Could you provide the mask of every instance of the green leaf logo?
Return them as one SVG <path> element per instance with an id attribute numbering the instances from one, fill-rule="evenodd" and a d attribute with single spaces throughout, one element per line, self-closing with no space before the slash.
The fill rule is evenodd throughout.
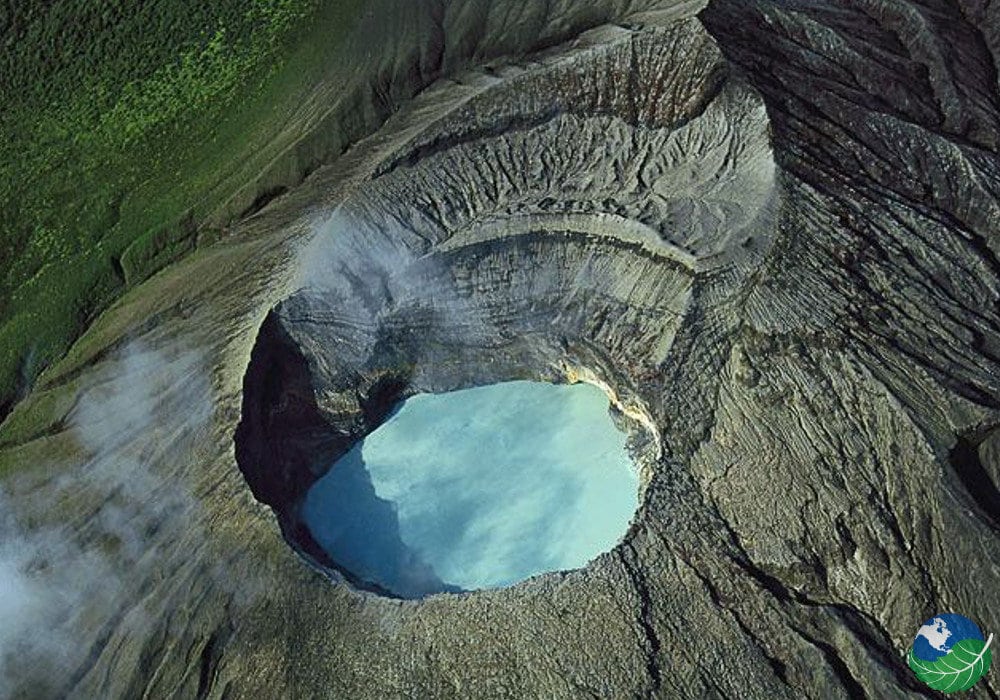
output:
<path id="1" fill-rule="evenodd" d="M 980 639 L 965 639 L 955 644 L 947 654 L 932 662 L 925 661 L 916 657 L 912 646 L 908 656 L 908 664 L 918 678 L 931 688 L 946 693 L 968 690 L 988 671 L 991 663 L 991 652 L 989 648 L 994 636 L 991 633 L 985 643 Z"/>

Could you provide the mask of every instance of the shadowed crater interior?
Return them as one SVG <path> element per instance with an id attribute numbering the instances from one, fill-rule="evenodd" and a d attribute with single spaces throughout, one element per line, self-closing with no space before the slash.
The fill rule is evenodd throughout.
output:
<path id="1" fill-rule="evenodd" d="M 659 453 L 659 441 L 627 365 L 631 342 L 650 339 L 629 326 L 671 325 L 676 314 L 619 298 L 622 286 L 615 269 L 647 265 L 653 257 L 631 244 L 540 232 L 426 255 L 395 243 L 352 258 L 349 250 L 359 227 L 334 219 L 316 237 L 333 251 L 308 255 L 323 270 L 269 314 L 261 328 L 244 382 L 243 416 L 236 435 L 237 460 L 256 497 L 273 508 L 290 545 L 335 579 L 386 595 L 410 598 L 440 592 L 509 586 L 539 573 L 577 569 L 615 546 L 629 528 Z M 558 265 L 532 268 L 518 284 L 489 272 L 499 262 L 509 267 L 511 255 L 551 257 L 557 250 L 564 259 Z M 578 287 L 584 283 L 613 310 L 598 313 L 583 304 Z M 605 346 L 593 329 L 609 328 L 608 315 L 616 318 L 615 347 Z M 668 288 L 683 293 L 684 285 L 664 275 Z M 627 361 L 613 363 L 611 350 Z"/>

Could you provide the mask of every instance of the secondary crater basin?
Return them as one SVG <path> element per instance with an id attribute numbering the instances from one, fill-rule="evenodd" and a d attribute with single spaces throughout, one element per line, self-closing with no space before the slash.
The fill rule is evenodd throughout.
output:
<path id="1" fill-rule="evenodd" d="M 306 493 L 301 514 L 315 541 L 337 565 L 362 583 L 404 598 L 414 598 L 440 592 L 505 587 L 541 573 L 581 567 L 600 553 L 610 550 L 625 533 L 638 506 L 639 476 L 626 448 L 626 435 L 612 422 L 607 395 L 594 385 L 514 381 L 437 394 L 418 394 L 401 403 L 381 425 L 343 455 Z"/>

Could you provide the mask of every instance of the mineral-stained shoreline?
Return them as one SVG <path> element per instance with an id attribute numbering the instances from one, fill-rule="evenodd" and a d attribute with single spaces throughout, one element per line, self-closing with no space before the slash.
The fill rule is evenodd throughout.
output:
<path id="1" fill-rule="evenodd" d="M 0 572 L 14 571 L 37 615 L 2 637 L 4 691 L 16 697 L 579 697 L 887 698 L 927 694 L 905 666 L 905 652 L 920 622 L 935 612 L 956 611 L 998 630 L 1000 434 L 1000 259 L 1000 6 L 983 2 L 770 2 L 766 1 L 546 3 L 546 13 L 496 2 L 423 3 L 442 32 L 402 39 L 397 61 L 370 79 L 375 87 L 419 83 L 432 56 L 463 52 L 472 66 L 431 83 L 371 135 L 238 226 L 228 238 L 154 277 L 111 309 L 11 415 L 0 434 L 7 511 L 0 535 L 25 547 L 0 549 Z M 517 378 L 572 380 L 582 376 L 605 385 L 636 420 L 656 427 L 641 510 L 622 544 L 581 570 L 540 576 L 508 589 L 403 601 L 356 589 L 311 547 L 296 517 L 301 496 L 334 456 L 372 428 L 402 395 Z M 997 697 L 1000 686 L 988 675 L 969 697 Z M 477 47 L 491 41 L 490 59 L 476 62 Z"/>

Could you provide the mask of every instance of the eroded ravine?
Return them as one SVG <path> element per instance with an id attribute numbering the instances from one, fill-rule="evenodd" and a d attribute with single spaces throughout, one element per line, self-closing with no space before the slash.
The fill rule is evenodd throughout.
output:
<path id="1" fill-rule="evenodd" d="M 114 492 L 142 505 L 142 557 L 108 545 L 121 592 L 84 602 L 68 627 L 82 652 L 69 655 L 64 694 L 100 695 L 531 697 L 904 697 L 919 692 L 898 654 L 930 608 L 956 608 L 990 625 L 997 593 L 984 585 L 1000 560 L 995 528 L 967 485 L 995 479 L 997 268 L 996 80 L 954 65 L 987 66 L 997 53 L 995 33 L 980 30 L 997 11 L 966 1 L 948 24 L 905 20 L 938 11 L 901 1 L 899 13 L 849 1 L 833 12 L 814 3 L 722 2 L 695 18 L 695 4 L 613 8 L 617 19 L 522 60 L 499 61 L 429 87 L 374 135 L 243 223 L 234 238 L 156 278 L 97 324 L 91 351 L 79 350 L 13 418 L 53 405 L 52 426 L 6 448 L 40 465 L 19 490 L 52 495 L 60 468 L 148 475 L 141 488 Z M 578 570 L 543 575 L 509 588 L 399 601 L 332 578 L 295 515 L 304 493 L 336 456 L 377 425 L 402 396 L 523 378 L 601 383 L 640 425 L 654 428 L 641 507 L 621 545 Z M 149 385 L 123 352 L 136 337 L 166 358 L 158 376 L 177 389 L 147 401 L 157 429 L 101 414 L 115 441 L 65 468 L 40 461 L 45 455 L 74 454 L 82 424 L 72 411 L 76 394 L 110 383 L 123 396 Z M 74 541 L 100 541 L 110 523 L 104 481 L 73 496 Z M 182 389 L 209 400 L 210 411 L 194 412 L 173 396 Z M 186 494 L 169 508 L 151 508 L 170 487 Z M 172 451 L 161 449 L 176 434 L 198 436 Z M 38 505 L 33 522 L 52 523 L 57 514 Z M 553 3 L 553 27 L 574 10 Z"/>

